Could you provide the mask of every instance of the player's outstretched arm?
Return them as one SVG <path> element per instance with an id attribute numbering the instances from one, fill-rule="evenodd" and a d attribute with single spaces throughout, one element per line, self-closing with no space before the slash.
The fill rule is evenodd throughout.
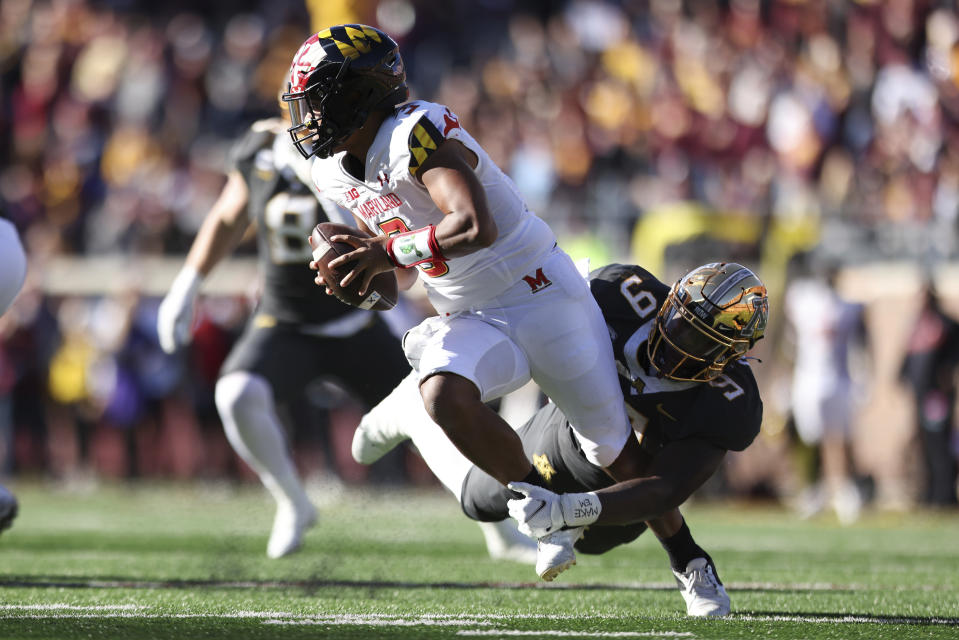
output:
<path id="1" fill-rule="evenodd" d="M 627 480 L 597 491 L 603 511 L 596 522 L 603 524 L 627 524 L 652 520 L 680 506 L 715 473 L 727 451 L 696 437 L 668 444 L 657 454 L 645 477 Z"/>
<path id="2" fill-rule="evenodd" d="M 621 525 L 653 520 L 677 508 L 714 473 L 726 452 L 700 439 L 688 439 L 667 445 L 657 456 L 647 477 L 626 480 L 595 492 L 581 493 L 557 494 L 543 488 L 523 483 L 510 483 L 509 488 L 523 495 L 508 502 L 509 514 L 518 521 L 520 531 L 538 538 L 560 529 L 594 524 Z"/>
<path id="3" fill-rule="evenodd" d="M 246 207 L 250 192 L 240 172 L 234 171 L 229 174 L 226 182 L 217 200 L 207 215 L 196 236 L 183 266 L 160 305 L 158 312 L 157 329 L 160 345 L 167 353 L 172 353 L 189 342 L 194 302 L 202 280 L 225 256 L 232 252 L 249 226 L 249 217 Z"/>

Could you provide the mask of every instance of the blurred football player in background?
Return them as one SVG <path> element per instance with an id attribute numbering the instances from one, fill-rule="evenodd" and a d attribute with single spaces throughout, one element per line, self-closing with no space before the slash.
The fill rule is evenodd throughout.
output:
<path id="1" fill-rule="evenodd" d="M 22 288 L 26 276 L 27 264 L 26 256 L 16 228 L 12 223 L 4 218 L 0 218 L 0 317 L 7 311 Z M 18 503 L 14 495 L 5 487 L 0 484 L 0 532 L 10 527 L 18 512 Z"/>
<path id="2" fill-rule="evenodd" d="M 280 118 L 256 122 L 232 150 L 230 172 L 219 197 L 203 222 L 182 268 L 160 306 L 157 326 L 161 347 L 171 354 L 189 342 L 194 302 L 204 277 L 236 247 L 252 223 L 256 226 L 259 266 L 263 279 L 262 296 L 243 333 L 224 362 L 215 389 L 215 401 L 229 442 L 239 455 L 257 474 L 276 502 L 277 510 L 267 548 L 268 557 L 279 558 L 299 549 L 304 532 L 316 522 L 316 512 L 303 487 L 290 454 L 278 408 L 289 407 L 302 397 L 309 382 L 319 379 L 334 380 L 368 407 L 382 399 L 410 370 L 396 336 L 376 312 L 353 308 L 317 291 L 308 263 L 312 254 L 306 238 L 316 224 L 326 220 L 349 221 L 350 217 L 312 189 L 308 164 L 294 148 L 286 131 L 289 124 Z M 372 362 L 378 375 L 367 375 Z"/>
<path id="3" fill-rule="evenodd" d="M 413 375 L 363 418 L 354 438 L 353 456 L 368 465 L 408 436 L 441 482 L 460 500 L 464 512 L 473 519 L 495 521 L 514 515 L 521 529 L 541 540 L 541 551 L 536 571 L 549 580 L 575 561 L 573 548 L 559 554 L 554 543 L 542 545 L 542 539 L 559 530 L 575 531 L 575 549 L 585 553 L 602 553 L 636 538 L 649 527 L 670 556 L 671 567 L 691 616 L 720 616 L 729 613 L 729 599 L 710 556 L 694 541 L 678 507 L 716 472 L 727 451 L 744 451 L 760 431 L 762 404 L 756 381 L 743 355 L 764 335 L 768 311 L 766 288 L 755 274 L 741 265 L 715 262 L 692 270 L 669 288 L 639 266 L 610 265 L 591 273 L 590 287 L 605 316 L 616 357 L 622 391 L 644 462 L 640 477 L 616 484 L 607 472 L 584 456 L 568 418 L 554 403 L 544 406 L 518 432 L 526 452 L 534 461 L 547 488 L 521 483 L 508 485 L 525 496 L 517 500 L 488 475 L 460 455 L 418 405 Z"/>
<path id="4" fill-rule="evenodd" d="M 631 431 L 617 385 L 615 365 L 602 315 L 569 256 L 559 248 L 550 227 L 530 211 L 512 181 L 497 167 L 446 106 L 422 101 L 406 102 L 408 94 L 404 64 L 396 43 L 384 32 L 364 25 L 340 25 L 321 31 L 305 41 L 292 62 L 289 92 L 282 97 L 290 106 L 294 142 L 305 157 L 315 157 L 311 176 L 322 193 L 353 213 L 376 237 L 334 236 L 356 249 L 330 262 L 330 268 L 344 267 L 343 287 L 358 279 L 362 293 L 376 274 L 394 268 L 407 286 L 415 268 L 437 313 L 406 333 L 403 344 L 427 412 L 467 458 L 504 485 L 509 481 L 545 482 L 523 451 L 519 437 L 487 403 L 533 381 L 566 412 L 586 459 L 621 478 L 632 477 L 638 469 L 638 453 L 633 446 L 623 448 Z"/>
<path id="5" fill-rule="evenodd" d="M 955 408 L 957 396 L 957 374 L 959 370 L 959 322 L 947 313 L 931 276 L 927 276 L 921 292 L 922 300 L 900 369 L 900 379 L 907 383 L 912 393 L 915 408 L 916 432 L 923 462 L 923 474 L 920 501 L 925 504 L 940 507 L 956 506 L 957 502 L 957 460 L 959 449 L 955 429 Z"/>
<path id="6" fill-rule="evenodd" d="M 859 518 L 863 499 L 855 480 L 855 463 L 852 446 L 854 417 L 864 395 L 866 366 L 854 366 L 866 359 L 868 343 L 862 305 L 843 298 L 837 287 L 839 265 L 830 261 L 812 268 L 810 274 L 791 280 L 784 295 L 784 308 L 786 319 L 795 336 L 795 361 L 792 378 L 791 412 L 799 439 L 812 452 L 811 483 L 798 497 L 797 509 L 801 517 L 811 517 L 826 508 L 832 508 L 842 524 L 850 524 Z"/>

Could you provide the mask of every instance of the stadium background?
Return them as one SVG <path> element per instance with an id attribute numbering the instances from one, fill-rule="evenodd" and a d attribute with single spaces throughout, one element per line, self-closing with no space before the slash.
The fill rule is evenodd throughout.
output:
<path id="1" fill-rule="evenodd" d="M 228 146 L 253 119 L 276 114 L 276 91 L 293 51 L 310 32 L 337 22 L 374 23 L 398 38 L 415 96 L 448 104 L 578 258 L 639 262 L 668 282 L 689 267 L 718 258 L 735 259 L 756 268 L 771 288 L 771 330 L 756 352 L 767 412 L 761 436 L 748 451 L 731 457 L 710 489 L 716 495 L 788 497 L 797 490 L 798 467 L 787 413 L 793 347 L 782 316 L 782 295 L 799 262 L 840 264 L 842 291 L 865 303 L 874 357 L 869 395 L 857 420 L 855 453 L 880 506 L 907 507 L 915 502 L 921 474 L 911 402 L 897 375 L 925 277 L 933 278 L 949 309 L 959 306 L 957 259 L 959 68 L 959 24 L 952 3 L 898 0 L 888 2 L 762 1 L 361 1 L 295 0 L 151 3 L 134 0 L 3 0 L 0 17 L 0 208 L 21 230 L 31 261 L 28 283 L 14 307 L 0 322 L 0 469 L 7 478 L 43 477 L 69 482 L 138 478 L 252 479 L 225 443 L 211 399 L 218 367 L 256 295 L 250 243 L 210 278 L 192 349 L 176 358 L 163 355 L 155 341 L 155 310 L 221 184 Z M 305 407 L 294 440 L 299 463 L 316 474 L 335 470 L 348 483 L 368 482 L 365 471 L 350 463 L 347 444 L 357 411 L 343 398 L 333 406 Z M 430 482 L 412 456 L 387 474 L 392 481 Z M 413 299 L 406 315 L 393 317 L 399 327 L 416 313 Z"/>

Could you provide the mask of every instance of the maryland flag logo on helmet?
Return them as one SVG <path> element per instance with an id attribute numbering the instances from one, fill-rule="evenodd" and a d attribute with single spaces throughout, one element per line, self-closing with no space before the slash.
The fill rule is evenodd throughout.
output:
<path id="1" fill-rule="evenodd" d="M 374 45 L 382 42 L 381 34 L 375 29 L 364 25 L 341 25 L 326 29 L 317 33 L 316 36 L 330 60 L 355 59 L 370 51 Z"/>

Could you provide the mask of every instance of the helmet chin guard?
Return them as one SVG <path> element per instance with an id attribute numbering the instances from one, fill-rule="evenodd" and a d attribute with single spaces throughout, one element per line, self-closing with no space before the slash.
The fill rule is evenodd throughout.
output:
<path id="1" fill-rule="evenodd" d="M 372 27 L 352 24 L 335 26 L 313 35 L 302 44 L 293 61 L 287 91 L 281 99 L 288 104 L 292 125 L 288 130 L 296 147 L 304 157 L 316 156 L 326 159 L 357 130 L 363 125 L 374 110 L 390 108 L 405 101 L 408 95 L 404 65 L 397 44 L 386 34 Z"/>
<path id="2" fill-rule="evenodd" d="M 768 299 L 765 286 L 754 273 L 745 267 L 732 263 L 711 263 L 697 268 L 685 275 L 673 286 L 657 316 L 654 327 L 647 342 L 647 354 L 654 369 L 663 377 L 685 381 L 709 381 L 718 377 L 728 363 L 743 356 L 764 334 L 768 316 Z"/>

